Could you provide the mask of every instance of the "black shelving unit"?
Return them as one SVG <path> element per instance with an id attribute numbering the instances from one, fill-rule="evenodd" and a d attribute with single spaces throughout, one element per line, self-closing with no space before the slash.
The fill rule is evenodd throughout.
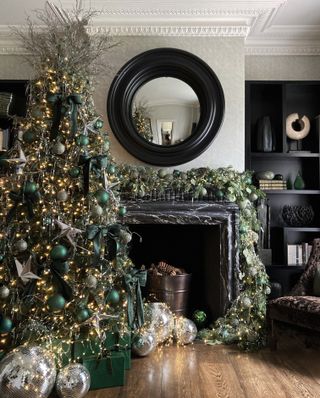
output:
<path id="1" fill-rule="evenodd" d="M 289 180 L 293 183 L 296 175 L 300 172 L 305 182 L 305 189 L 301 190 L 292 189 L 284 190 L 265 190 L 271 210 L 271 236 L 272 264 L 268 264 L 267 271 L 272 278 L 281 278 L 285 293 L 289 290 L 291 280 L 296 280 L 297 275 L 301 274 L 303 267 L 287 265 L 287 245 L 305 242 L 310 242 L 315 238 L 320 236 L 320 162 L 319 131 L 319 122 L 316 118 L 320 113 L 320 81 L 246 81 L 246 168 L 256 172 L 270 170 L 277 174 L 282 174 L 285 180 Z M 309 135 L 301 141 L 302 147 L 300 152 L 290 152 L 290 141 L 286 134 L 286 117 L 292 113 L 298 113 L 300 117 L 305 115 L 309 118 L 311 126 Z M 313 225 L 297 228 L 291 228 L 286 226 L 281 217 L 282 207 L 287 204 L 296 205 L 308 204 L 312 206 L 315 213 Z M 275 143 L 273 152 L 258 152 L 255 141 L 258 120 L 264 116 L 269 116 L 274 133 Z"/>

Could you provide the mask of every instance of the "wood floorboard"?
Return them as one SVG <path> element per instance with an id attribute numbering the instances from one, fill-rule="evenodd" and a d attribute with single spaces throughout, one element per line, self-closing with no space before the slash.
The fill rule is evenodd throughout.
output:
<path id="1" fill-rule="evenodd" d="M 217 346 L 210 346 L 200 343 L 184 347 L 169 346 L 159 349 L 148 357 L 134 359 L 131 370 L 127 372 L 126 386 L 88 392 L 87 398 L 320 398 L 320 372 L 319 349 L 308 349 L 294 342 L 291 346 L 287 344 L 276 351 L 266 349 L 253 353 L 242 352 L 234 347 L 221 345 Z"/>

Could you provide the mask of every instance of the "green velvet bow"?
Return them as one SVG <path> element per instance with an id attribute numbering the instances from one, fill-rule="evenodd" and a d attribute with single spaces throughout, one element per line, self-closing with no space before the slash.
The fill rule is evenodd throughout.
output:
<path id="1" fill-rule="evenodd" d="M 62 93 L 49 93 L 47 96 L 47 100 L 51 105 L 53 109 L 52 125 L 51 126 L 50 139 L 54 139 L 58 137 L 61 118 L 66 112 L 69 106 L 70 107 L 71 129 L 71 133 L 74 135 L 77 131 L 77 111 L 78 105 L 82 105 L 82 100 L 80 94 L 76 93 L 71 94 L 65 98 Z M 62 105 L 65 103 L 65 106 Z"/>
<path id="2" fill-rule="evenodd" d="M 123 278 L 124 283 L 127 294 L 127 303 L 128 323 L 131 328 L 138 328 L 142 326 L 144 322 L 143 299 L 142 301 L 141 286 L 146 286 L 147 275 L 147 271 L 143 270 L 132 269 L 131 272 L 126 273 Z M 134 303 L 136 301 L 136 305 L 134 309 Z"/>
<path id="3" fill-rule="evenodd" d="M 67 103 L 70 107 L 71 130 L 71 133 L 74 135 L 77 131 L 77 121 L 78 105 L 81 105 L 82 103 L 81 95 L 77 93 L 72 93 L 74 94 L 69 95 L 66 100 Z"/>
<path id="4" fill-rule="evenodd" d="M 25 206 L 27 210 L 28 218 L 30 220 L 34 217 L 34 213 L 33 208 L 34 204 L 39 200 L 39 196 L 40 196 L 39 192 L 37 191 L 33 193 L 26 193 L 22 190 L 19 192 L 13 192 L 13 191 L 9 193 L 9 197 L 14 201 L 14 205 L 13 206 L 8 213 L 6 219 L 8 223 L 12 220 L 16 213 L 19 205 Z"/>
<path id="5" fill-rule="evenodd" d="M 107 234 L 109 229 L 103 226 L 95 225 L 89 225 L 87 228 L 86 233 L 87 239 L 92 240 L 93 242 L 95 259 L 94 263 L 96 264 L 100 256 L 100 253 L 103 239 Z"/>
<path id="6" fill-rule="evenodd" d="M 83 188 L 84 194 L 86 197 L 89 192 L 89 187 L 90 175 L 91 169 L 97 176 L 101 177 L 101 171 L 107 167 L 108 163 L 108 157 L 105 155 L 98 155 L 93 157 L 89 157 L 85 155 L 82 155 L 79 160 L 79 165 L 83 165 Z"/>

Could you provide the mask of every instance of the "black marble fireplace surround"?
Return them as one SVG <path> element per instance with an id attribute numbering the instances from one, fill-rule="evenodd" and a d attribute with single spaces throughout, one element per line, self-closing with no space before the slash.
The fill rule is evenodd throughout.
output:
<path id="1" fill-rule="evenodd" d="M 144 265 L 148 266 L 153 262 L 164 260 L 175 266 L 185 268 L 187 272 L 192 272 L 192 280 L 189 304 L 189 313 L 196 309 L 202 309 L 206 310 L 210 321 L 224 315 L 230 304 L 237 297 L 239 290 L 239 285 L 237 275 L 239 271 L 239 209 L 235 204 L 223 202 L 190 202 L 130 201 L 126 203 L 127 211 L 124 222 L 130 226 L 130 230 L 137 233 L 133 234 L 132 247 L 129 255 L 137 266 Z"/>

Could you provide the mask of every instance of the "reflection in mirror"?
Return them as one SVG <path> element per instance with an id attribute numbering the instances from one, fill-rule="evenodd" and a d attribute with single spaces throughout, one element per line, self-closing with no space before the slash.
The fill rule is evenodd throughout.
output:
<path id="1" fill-rule="evenodd" d="M 152 80 L 143 85 L 136 93 L 133 100 L 132 113 L 133 120 L 136 130 L 146 141 L 165 146 L 178 144 L 182 142 L 192 135 L 196 129 L 200 116 L 200 106 L 198 98 L 196 94 L 190 86 L 181 80 L 169 77 L 161 77 Z"/>

